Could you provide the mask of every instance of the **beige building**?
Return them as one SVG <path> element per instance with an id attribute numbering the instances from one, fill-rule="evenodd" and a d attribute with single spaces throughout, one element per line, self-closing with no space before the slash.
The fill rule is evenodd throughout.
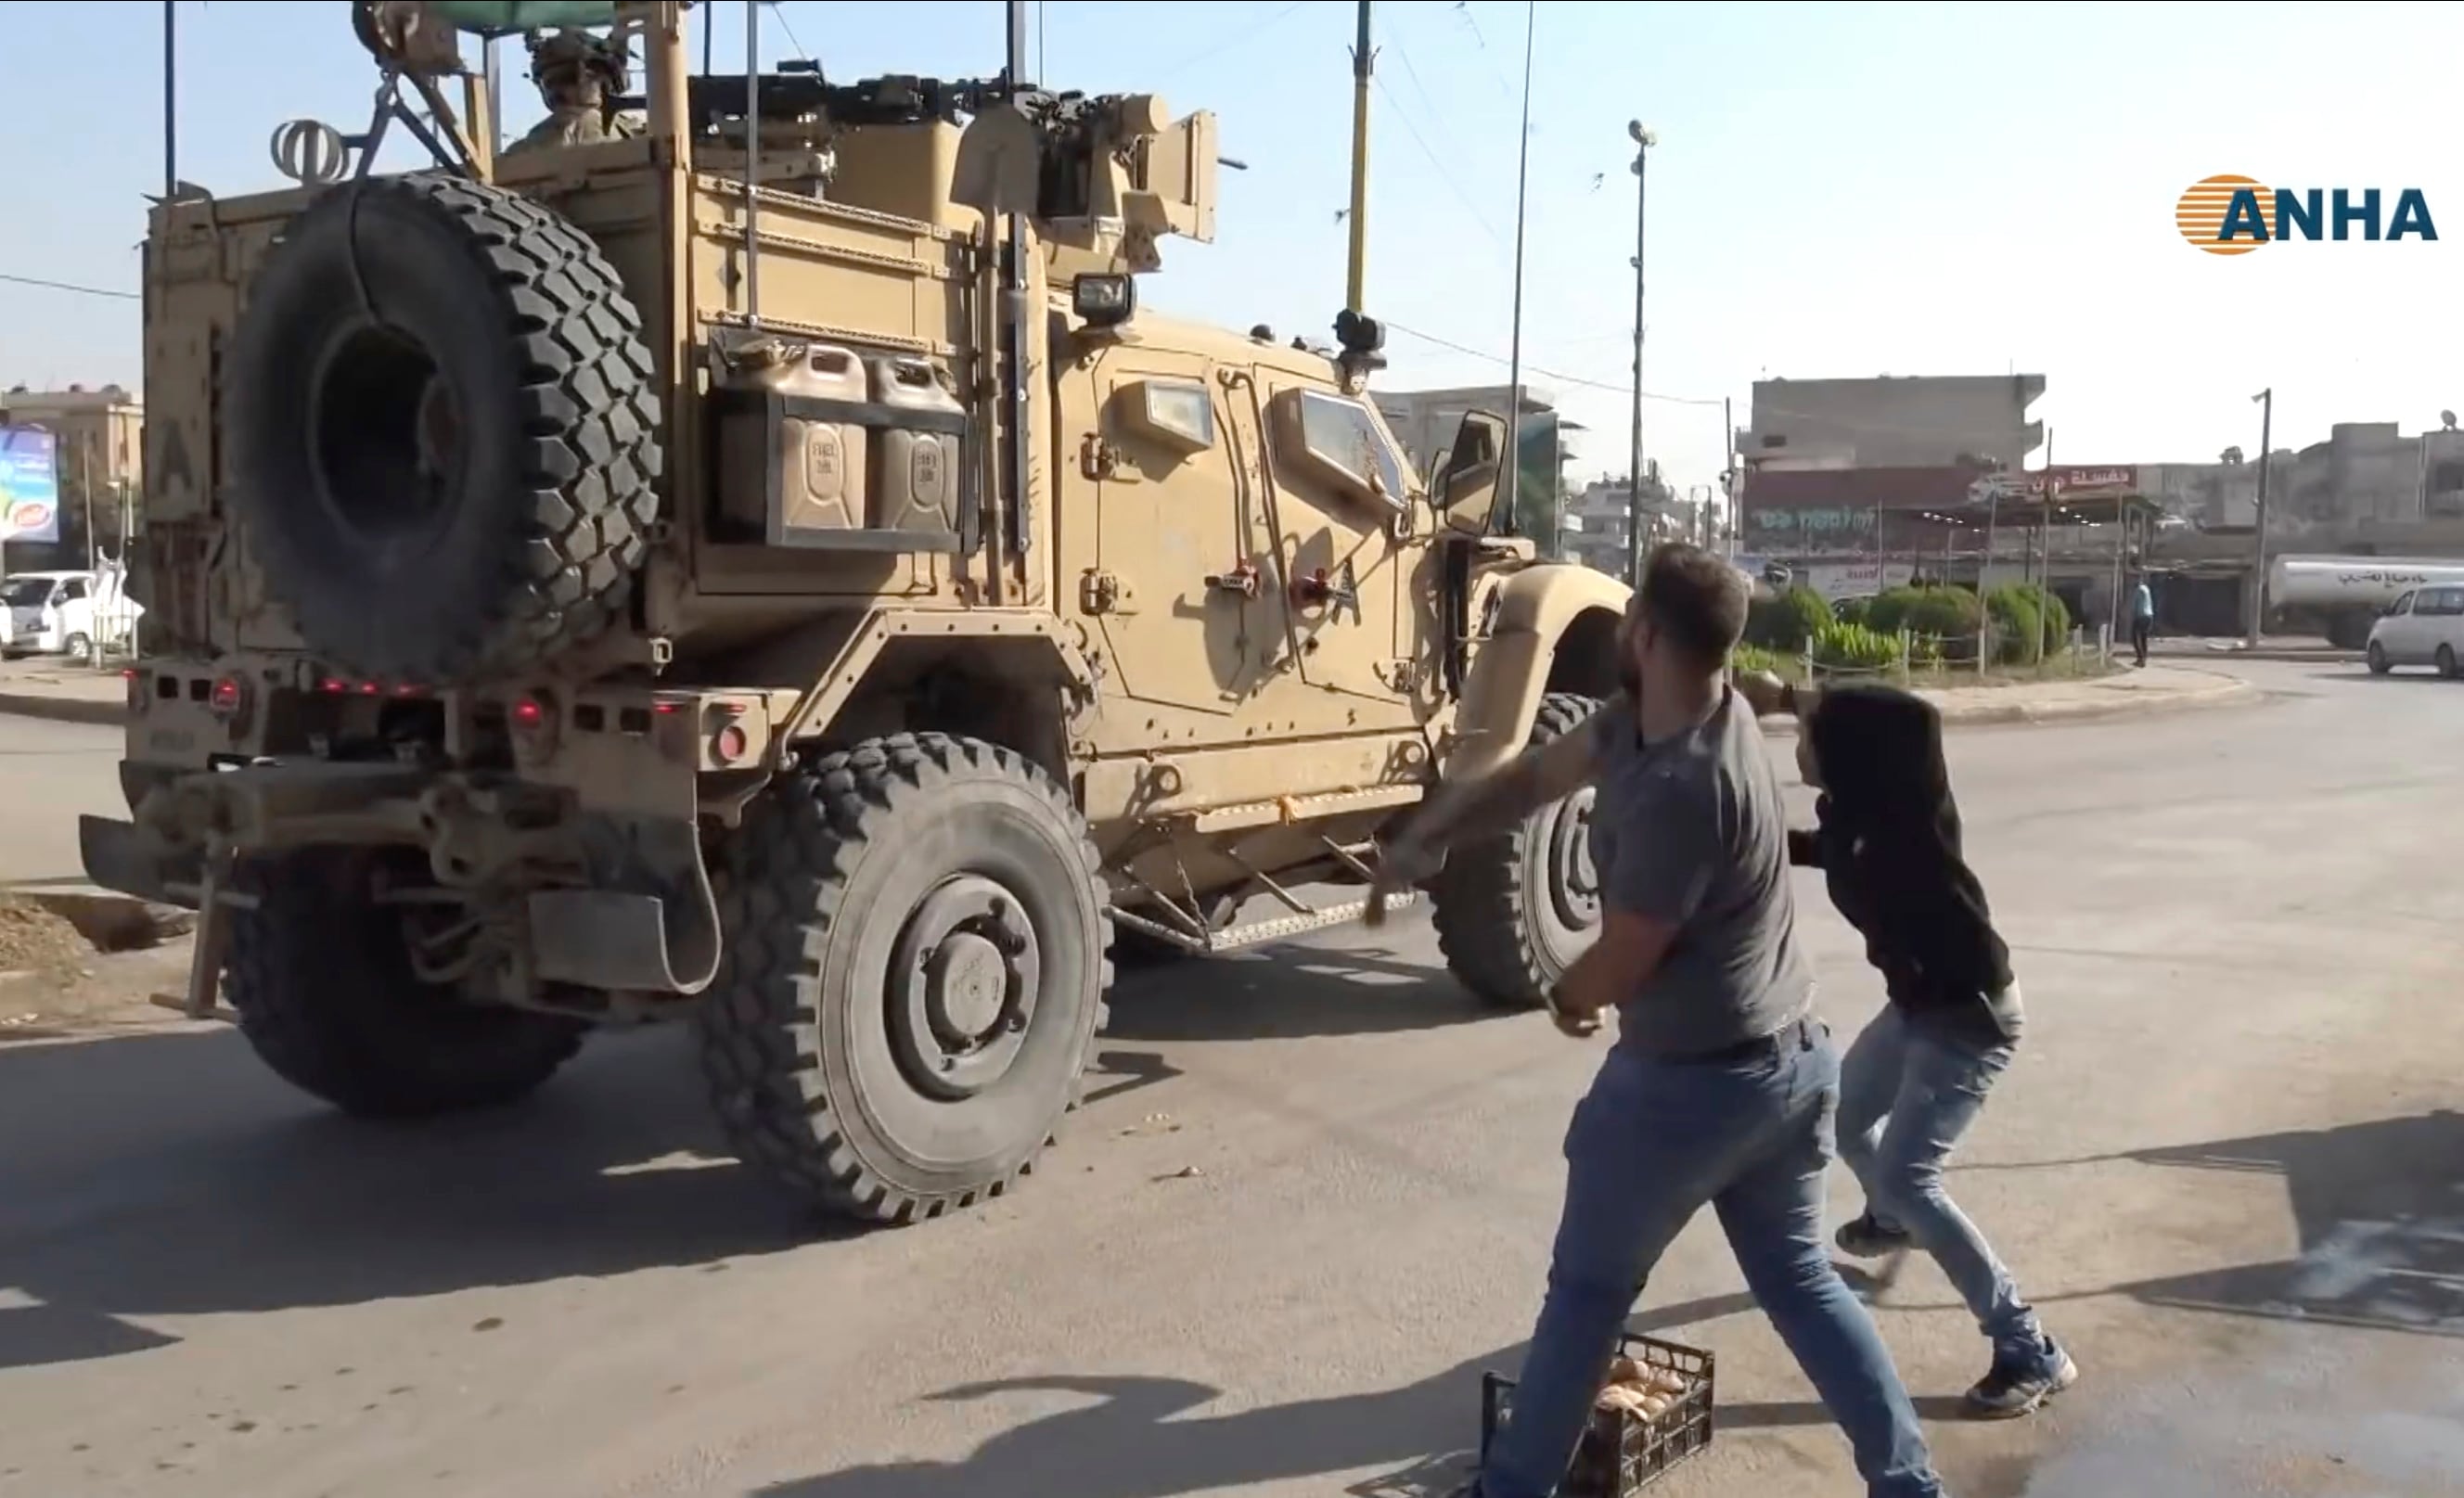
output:
<path id="1" fill-rule="evenodd" d="M 54 433 L 61 514 L 57 541 L 50 543 L 11 542 L 9 562 L 11 569 L 84 566 L 91 555 L 106 559 L 120 556 L 123 515 L 133 528 L 142 529 L 143 408 L 139 398 L 115 384 L 91 390 L 74 384 L 61 391 L 34 391 L 21 386 L 0 392 L 0 426 L 42 429 Z M 87 529 L 89 513 L 95 533 L 90 544 Z"/>
<path id="2" fill-rule="evenodd" d="M 99 499 L 124 487 L 132 494 L 142 492 L 143 409 L 141 402 L 125 388 L 112 384 L 92 391 L 75 384 L 60 391 L 33 391 L 20 385 L 0 394 L 0 425 L 41 428 L 55 432 L 63 496 L 82 496 L 82 486 L 91 479 Z"/>
<path id="3" fill-rule="evenodd" d="M 1749 470 L 1906 469 L 1964 467 L 2021 471 L 2045 441 L 2042 424 L 2029 419 L 2028 408 L 2045 393 L 2046 377 L 2035 374 L 1994 376 L 1766 380 L 1753 385 L 1749 428 L 1738 433 L 1739 452 Z"/>

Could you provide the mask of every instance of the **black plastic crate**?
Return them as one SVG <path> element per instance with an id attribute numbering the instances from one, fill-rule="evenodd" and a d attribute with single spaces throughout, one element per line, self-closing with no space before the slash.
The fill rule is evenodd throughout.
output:
<path id="1" fill-rule="evenodd" d="M 1632 1410 L 1595 1410 L 1558 1490 L 1561 1498 L 1629 1498 L 1675 1466 L 1708 1447 L 1714 1432 L 1714 1358 L 1711 1353 L 1629 1333 L 1620 1336 L 1618 1353 L 1648 1368 L 1671 1370 L 1685 1377 L 1686 1387 L 1659 1417 L 1646 1418 Z M 1484 1377 L 1481 1449 L 1484 1465 L 1493 1438 L 1510 1417 L 1514 1381 L 1490 1372 Z"/>

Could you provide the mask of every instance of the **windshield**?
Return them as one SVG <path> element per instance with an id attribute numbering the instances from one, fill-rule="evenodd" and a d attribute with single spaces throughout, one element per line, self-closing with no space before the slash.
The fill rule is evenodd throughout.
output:
<path id="1" fill-rule="evenodd" d="M 38 606 L 48 602 L 54 585 L 54 579 L 39 577 L 23 577 L 0 583 L 0 600 L 11 606 Z"/>

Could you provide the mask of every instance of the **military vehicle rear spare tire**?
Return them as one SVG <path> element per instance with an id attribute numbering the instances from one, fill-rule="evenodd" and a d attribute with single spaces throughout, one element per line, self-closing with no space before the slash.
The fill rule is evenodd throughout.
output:
<path id="1" fill-rule="evenodd" d="M 623 619 L 657 507 L 659 398 L 639 315 L 592 241 L 548 209 L 490 187 L 433 173 L 364 182 L 324 193 L 292 223 L 252 284 L 221 384 L 245 534 L 273 596 L 290 608 L 305 642 L 338 668 L 389 680 L 449 685 L 534 669 Z"/>
<path id="2" fill-rule="evenodd" d="M 740 1154 L 833 1213 L 888 1223 L 918 1220 L 1001 1193 L 1030 1166 L 1078 1095 L 1112 973 L 1098 859 L 1084 822 L 1062 786 L 1019 755 L 980 740 L 923 733 L 865 741 L 780 782 L 751 808 L 730 847 L 721 900 L 727 957 L 700 1013 L 705 1070 L 721 1122 Z"/>
<path id="3" fill-rule="evenodd" d="M 1433 918 L 1441 953 L 1457 978 L 1482 999 L 1504 1008 L 1540 1007 L 1559 979 L 1595 936 L 1601 906 L 1589 839 L 1594 792 L 1587 788 L 1534 812 L 1507 832 L 1450 848 L 1444 867 L 1431 885 Z M 1529 742 L 1535 747 L 1575 729 L 1599 709 L 1597 700 L 1570 694 L 1551 694 L 1543 698 Z"/>
<path id="4" fill-rule="evenodd" d="M 410 963 L 402 908 L 375 903 L 372 881 L 382 868 L 415 882 L 425 869 L 425 859 L 365 849 L 311 849 L 243 865 L 237 883 L 258 902 L 253 910 L 233 911 L 223 994 L 257 1055 L 283 1079 L 352 1114 L 379 1117 L 418 1116 L 507 1103 L 535 1090 L 577 1051 L 586 1026 L 562 1017 L 467 1002 L 451 987 L 421 981 Z"/>

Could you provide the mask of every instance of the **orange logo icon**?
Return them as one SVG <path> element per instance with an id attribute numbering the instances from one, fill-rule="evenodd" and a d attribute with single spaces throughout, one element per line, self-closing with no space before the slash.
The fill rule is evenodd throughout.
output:
<path id="1" fill-rule="evenodd" d="M 2270 240 L 2270 231 L 2262 223 L 2255 232 L 2247 221 L 2237 227 L 2233 240 L 2222 238 L 2230 209 L 2237 193 L 2247 191 L 2258 202 L 2270 201 L 2271 190 L 2250 177 L 2227 174 L 2207 177 L 2184 191 L 2176 207 L 2176 226 L 2188 242 L 2211 254 L 2238 255 L 2259 248 Z"/>

